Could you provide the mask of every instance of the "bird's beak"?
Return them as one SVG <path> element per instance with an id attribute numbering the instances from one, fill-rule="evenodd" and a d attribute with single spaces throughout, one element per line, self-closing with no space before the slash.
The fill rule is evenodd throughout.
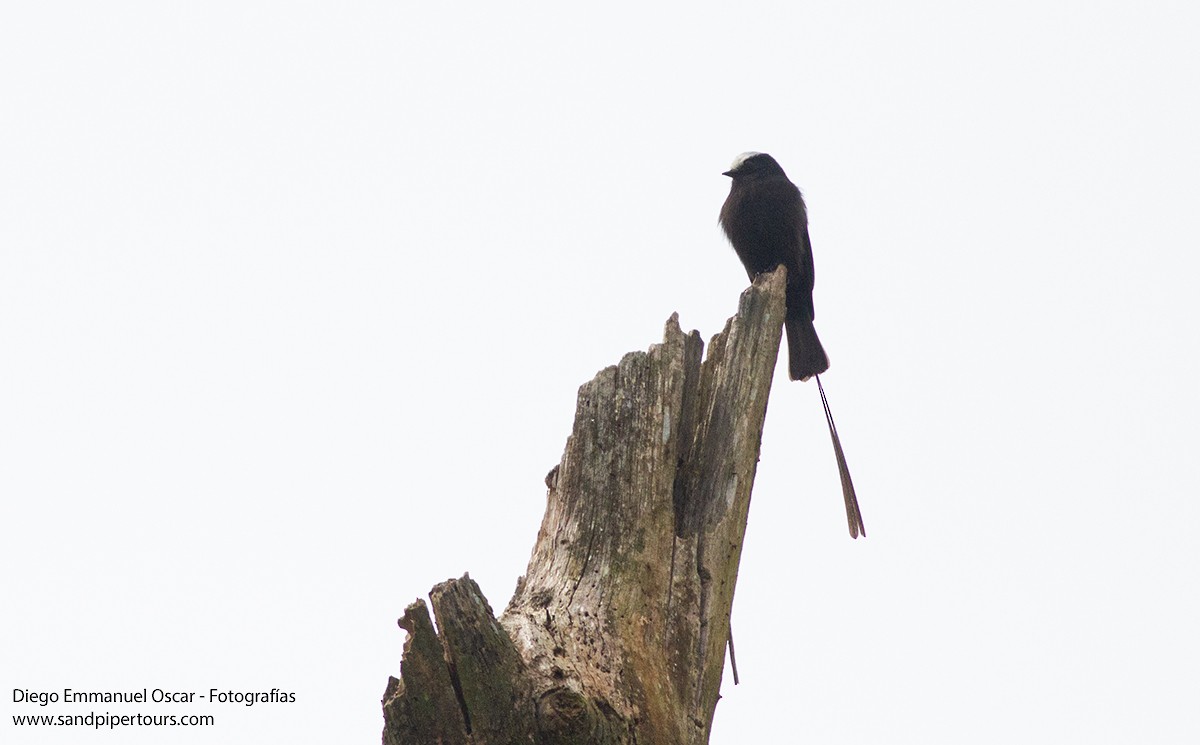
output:
<path id="1" fill-rule="evenodd" d="M 732 178 L 734 173 L 731 169 L 731 171 L 727 171 L 722 173 L 722 175 Z"/>

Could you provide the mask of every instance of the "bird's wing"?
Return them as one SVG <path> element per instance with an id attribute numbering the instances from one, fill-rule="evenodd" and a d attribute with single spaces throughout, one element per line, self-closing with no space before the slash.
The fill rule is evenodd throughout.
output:
<path id="1" fill-rule="evenodd" d="M 793 183 L 786 179 L 763 183 L 761 187 L 766 193 L 760 204 L 769 204 L 777 212 L 768 219 L 774 222 L 794 226 L 794 231 L 784 233 L 783 238 L 789 245 L 777 247 L 778 256 L 784 257 L 789 274 L 788 280 L 789 314 L 814 318 L 811 295 L 814 284 L 814 268 L 811 244 L 808 229 L 806 208 L 799 190 Z"/>

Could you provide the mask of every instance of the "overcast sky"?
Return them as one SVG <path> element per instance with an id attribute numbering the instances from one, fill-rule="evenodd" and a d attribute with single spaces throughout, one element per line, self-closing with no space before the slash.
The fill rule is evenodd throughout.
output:
<path id="1" fill-rule="evenodd" d="M 711 742 L 1194 743 L 1200 740 L 1200 567 L 1197 206 L 1200 195 L 1200 13 L 1194 3 L 1040 2 L 807 3 L 528 5 L 369 2 L 5 3 L 0 11 L 0 630 L 0 740 L 16 743 L 377 743 L 383 685 L 400 667 L 402 609 L 436 583 L 469 571 L 499 613 L 525 568 L 545 506 L 544 475 L 561 456 L 579 386 L 624 353 L 656 343 L 671 312 L 708 339 L 734 311 L 746 276 L 716 224 L 731 159 L 746 149 L 773 153 L 807 197 L 815 255 L 817 327 L 833 365 L 824 379 L 862 505 L 869 538 L 850 541 L 817 389 L 776 371 L 733 614 L 741 686 L 726 677 Z M 172 713 L 215 713 L 216 729 L 127 728 L 114 735 L 12 727 L 10 714 L 84 714 L 88 706 L 14 704 L 7 690 L 58 691 L 84 689 L 294 690 L 296 705 L 174 707 Z"/>

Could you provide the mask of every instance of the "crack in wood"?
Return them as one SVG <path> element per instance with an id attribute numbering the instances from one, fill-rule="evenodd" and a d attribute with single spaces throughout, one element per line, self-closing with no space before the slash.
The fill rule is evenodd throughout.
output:
<path id="1" fill-rule="evenodd" d="M 447 664 L 450 676 L 450 680 L 462 715 L 465 729 L 468 736 L 472 735 L 471 719 L 470 715 L 463 691 L 461 681 L 458 674 L 457 667 L 453 661 L 448 661 Z"/>

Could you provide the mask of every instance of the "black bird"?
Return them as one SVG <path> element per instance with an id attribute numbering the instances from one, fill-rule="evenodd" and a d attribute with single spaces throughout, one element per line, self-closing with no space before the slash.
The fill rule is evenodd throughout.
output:
<path id="1" fill-rule="evenodd" d="M 782 263 L 787 269 L 786 310 L 785 326 L 788 342 L 790 376 L 792 380 L 805 380 L 828 369 L 829 361 L 816 333 L 813 322 L 815 316 L 812 298 L 814 270 L 805 206 L 800 190 L 790 181 L 781 167 L 769 154 L 749 152 L 739 156 L 725 175 L 732 178 L 731 190 L 720 214 L 720 223 L 752 281 L 759 274 L 772 271 Z"/>
<path id="2" fill-rule="evenodd" d="M 815 315 L 813 303 L 814 267 L 805 206 L 801 192 L 790 180 L 774 158 L 764 153 L 748 152 L 739 155 L 725 175 L 732 179 L 731 190 L 721 210 L 719 222 L 752 281 L 759 274 L 772 271 L 782 264 L 787 270 L 785 329 L 788 341 L 790 379 L 803 381 L 816 376 L 841 478 L 851 536 L 866 535 L 854 489 L 819 375 L 829 369 L 829 359 L 819 340 L 813 323 Z"/>

